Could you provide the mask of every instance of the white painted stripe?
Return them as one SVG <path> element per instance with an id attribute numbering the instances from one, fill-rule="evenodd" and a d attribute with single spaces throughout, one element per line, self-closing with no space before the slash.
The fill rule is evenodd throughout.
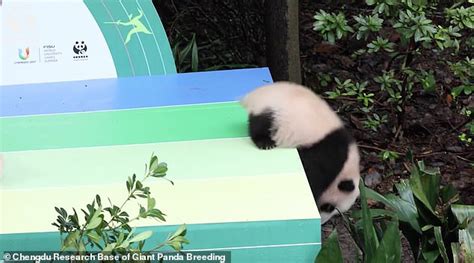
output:
<path id="1" fill-rule="evenodd" d="M 184 252 L 190 252 L 211 251 L 218 251 L 237 250 L 250 249 L 271 248 L 289 247 L 310 246 L 320 245 L 323 243 L 319 242 L 313 242 L 309 243 L 304 243 L 284 244 L 267 245 L 247 246 L 230 247 L 216 248 L 207 248 L 199 249 L 181 250 Z"/>

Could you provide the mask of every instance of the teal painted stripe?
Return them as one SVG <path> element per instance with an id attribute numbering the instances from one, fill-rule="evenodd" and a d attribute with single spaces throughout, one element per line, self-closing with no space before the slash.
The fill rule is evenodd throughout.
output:
<path id="1" fill-rule="evenodd" d="M 226 263 L 230 262 L 235 263 L 247 263 L 251 262 L 266 263 L 313 263 L 316 256 L 320 250 L 320 245 L 315 246 L 301 246 L 279 247 L 275 247 L 252 249 L 234 250 L 230 251 L 230 258 L 226 258 Z M 188 260 L 184 261 L 174 260 L 164 260 L 159 262 L 167 263 L 204 262 L 206 263 L 211 262 L 220 262 L 218 261 L 190 261 Z M 4 256 L 0 250 L 0 258 Z M 165 251 L 170 253 L 169 249 Z M 159 261 L 151 261 L 155 263 Z M 177 252 L 171 252 L 173 254 Z"/>
<path id="2" fill-rule="evenodd" d="M 176 72 L 174 60 L 168 40 L 162 24 L 158 15 L 151 1 L 149 0 L 123 0 L 117 1 L 103 0 L 99 1 L 93 0 L 83 0 L 94 17 L 105 38 L 111 52 L 116 68 L 118 77 L 132 76 L 172 74 Z M 144 30 L 132 31 L 137 29 L 137 25 L 141 25 Z M 119 22 L 123 24 L 114 24 L 110 22 Z M 130 21 L 136 19 L 134 23 Z"/>
<path id="3" fill-rule="evenodd" d="M 115 27 L 119 30 L 121 35 L 124 41 L 114 44 L 119 45 L 124 45 L 128 51 L 132 58 L 135 75 L 140 76 L 145 76 L 150 75 L 148 68 L 148 60 L 145 55 L 143 45 L 140 38 L 145 37 L 146 33 L 138 33 L 130 34 L 128 33 L 135 29 L 134 25 L 113 25 L 109 24 L 108 26 Z M 130 20 L 129 16 L 133 18 L 140 15 L 138 9 L 137 5 L 132 0 L 124 1 L 118 0 L 120 1 L 104 1 L 105 8 L 109 10 L 109 11 L 113 16 L 114 21 L 119 20 L 126 23 Z M 135 5 L 133 9 L 127 10 L 121 2 L 130 2 Z M 141 24 L 145 18 L 142 16 L 139 20 Z M 127 37 L 129 42 L 125 43 L 127 41 Z M 154 58 L 157 59 L 162 59 L 160 58 Z"/>
<path id="4" fill-rule="evenodd" d="M 176 73 L 175 63 L 169 42 L 165 31 L 161 21 L 151 1 L 147 1 L 135 0 L 136 6 L 144 11 L 143 23 L 149 28 L 153 35 L 141 35 L 141 37 L 150 66 L 152 75 L 171 74 Z M 130 10 L 134 6 L 132 2 L 127 1 L 123 4 Z"/>
<path id="5" fill-rule="evenodd" d="M 2 142 L 0 146 L 0 152 L 83 147 L 149 143 L 241 137 L 247 136 L 246 111 L 237 103 L 224 103 L 222 104 L 210 104 L 181 107 L 171 107 L 116 111 L 69 114 L 0 118 L 0 136 Z"/>
<path id="6" fill-rule="evenodd" d="M 321 228 L 319 219 L 307 219 L 303 220 L 292 220 L 245 222 L 202 224 L 187 225 L 187 237 L 191 243 L 185 246 L 185 250 L 219 249 L 231 251 L 237 262 L 267 262 L 258 260 L 261 255 L 262 260 L 270 259 L 279 259 L 270 262 L 313 262 L 307 260 L 315 257 L 318 251 L 321 240 Z M 59 232 L 47 232 L 43 233 L 0 234 L 0 251 L 57 251 L 60 246 Z M 155 244 L 161 243 L 167 235 L 175 230 L 178 226 L 157 226 L 153 227 L 139 227 L 135 233 L 150 230 L 155 234 L 148 240 L 145 249 L 149 249 Z M 279 261 L 290 257 L 285 253 L 289 253 L 304 261 Z M 292 251 L 305 252 L 300 255 L 294 255 Z M 275 253 L 279 257 L 274 257 L 271 252 Z M 303 244 L 317 243 L 312 245 Z M 250 261 L 243 261 L 245 259 Z"/>
<path id="7" fill-rule="evenodd" d="M 155 153 L 161 161 L 165 161 L 169 168 L 168 177 L 174 180 L 185 180 L 215 178 L 227 178 L 243 176 L 266 175 L 271 176 L 281 174 L 304 174 L 298 155 L 294 149 L 277 149 L 270 151 L 262 151 L 253 146 L 249 138 L 207 140 L 118 146 L 31 151 L 23 152 L 9 152 L 3 154 L 3 162 L 4 166 L 0 189 L 31 189 L 47 187 L 59 187 L 89 185 L 93 181 L 95 185 L 102 185 L 114 183 L 120 183 L 128 176 L 142 171 L 144 163 L 149 159 L 151 153 Z M 203 170 L 203 164 L 208 164 Z"/>
<path id="8" fill-rule="evenodd" d="M 93 0 L 84 0 L 84 2 L 90 11 L 97 23 L 106 41 L 112 56 L 116 68 L 117 76 L 121 77 L 126 76 L 133 76 L 137 75 L 134 68 L 131 55 L 127 47 L 123 44 L 125 39 L 120 35 L 122 34 L 120 28 L 112 24 L 106 24 L 106 22 L 112 22 L 116 21 L 114 14 L 106 8 L 105 2 L 109 2 L 110 1 L 99 0 L 101 1 Z"/>

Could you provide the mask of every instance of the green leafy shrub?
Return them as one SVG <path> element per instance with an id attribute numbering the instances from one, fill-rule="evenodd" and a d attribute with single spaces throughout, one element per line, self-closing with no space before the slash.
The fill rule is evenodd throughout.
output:
<path id="1" fill-rule="evenodd" d="M 473 262 L 474 256 L 474 205 L 463 205 L 459 203 L 459 195 L 452 185 L 444 186 L 440 184 L 441 178 L 438 169 L 432 169 L 425 166 L 422 160 L 412 165 L 411 175 L 409 179 L 404 179 L 395 185 L 396 193 L 392 194 L 382 195 L 364 186 L 362 180 L 359 187 L 360 193 L 361 210 L 354 211 L 351 217 L 347 218 L 343 215 L 346 226 L 363 257 L 359 262 L 401 262 L 401 240 L 400 231 L 409 243 L 411 250 L 416 262 Z M 321 252 L 316 259 L 316 262 L 343 262 L 337 239 L 337 233 L 333 233 L 323 245 Z M 384 205 L 384 209 L 376 208 L 369 209 L 367 203 L 368 199 L 377 201 Z"/>
<path id="2" fill-rule="evenodd" d="M 385 205 L 386 210 L 379 210 L 377 217 L 382 218 L 397 218 L 400 222 L 400 229 L 408 241 L 414 256 L 417 262 L 449 262 L 453 257 L 452 244 L 459 243 L 463 245 L 462 234 L 469 229 L 474 230 L 474 206 L 459 205 L 459 195 L 452 185 L 442 186 L 440 183 L 441 177 L 438 169 L 427 168 L 421 160 L 416 164 L 412 165 L 411 175 L 409 179 L 405 179 L 395 185 L 396 193 L 383 196 L 370 189 L 366 189 L 368 198 L 381 202 Z M 474 232 L 470 232 L 471 237 Z M 466 253 L 466 257 L 471 256 Z"/>
<path id="3" fill-rule="evenodd" d="M 176 42 L 173 47 L 172 50 L 178 72 L 181 73 L 190 71 L 194 72 L 198 71 L 199 61 L 199 47 L 197 46 L 196 35 L 197 34 L 193 34 L 191 40 L 182 39 Z"/>
<path id="4" fill-rule="evenodd" d="M 459 52 L 460 47 L 469 46 L 470 42 L 469 38 L 462 38 L 472 32 L 474 21 L 474 6 L 464 1 L 455 1 L 451 2 L 441 1 L 411 0 L 365 0 L 366 8 L 361 8 L 359 14 L 350 17 L 347 10 L 332 12 L 320 10 L 314 16 L 315 21 L 313 29 L 321 35 L 323 39 L 331 43 L 348 40 L 359 43 L 363 41 L 363 47 L 357 50 L 352 54 L 353 58 L 366 58 L 378 56 L 386 61 L 384 65 L 378 67 L 378 76 L 372 77 L 361 76 L 364 89 L 353 92 L 343 92 L 356 84 L 351 80 L 341 79 L 335 79 L 334 88 L 326 93 L 331 99 L 354 96 L 359 103 L 359 110 L 364 113 L 373 110 L 372 104 L 379 101 L 390 109 L 396 109 L 390 113 L 396 114 L 399 127 L 403 125 L 406 106 L 416 92 L 434 93 L 439 90 L 438 83 L 440 77 L 434 72 L 417 64 L 417 59 L 423 56 L 435 54 L 434 59 L 443 52 L 447 54 Z M 452 68 L 453 73 L 461 84 L 450 88 L 454 98 L 460 95 L 471 95 L 473 88 L 472 58 L 457 62 L 445 61 L 441 55 L 438 62 Z M 366 128 L 372 129 L 372 125 Z M 450 2 L 451 6 L 447 7 Z"/>
<path id="5" fill-rule="evenodd" d="M 352 28 L 347 25 L 347 21 L 344 14 L 340 11 L 337 15 L 334 13 L 327 13 L 323 10 L 319 10 L 314 17 L 316 21 L 313 25 L 313 29 L 320 32 L 329 42 L 334 43 L 336 39 L 340 39 L 346 36 L 350 32 L 354 32 Z"/>
<path id="6" fill-rule="evenodd" d="M 359 250 L 362 254 L 362 259 L 357 258 L 357 261 L 370 262 L 377 263 L 382 262 L 400 262 L 401 256 L 401 242 L 398 221 L 396 218 L 386 222 L 386 224 L 374 224 L 373 219 L 373 211 L 368 208 L 365 188 L 361 180 L 360 185 L 361 210 L 357 211 L 358 216 L 360 220 L 353 224 L 349 219 L 345 218 L 346 225 L 358 247 Z M 317 263 L 333 262 L 335 263 L 344 262 L 337 237 L 337 232 L 335 229 L 324 243 L 315 261 Z"/>
<path id="7" fill-rule="evenodd" d="M 157 156 L 153 154 L 147 167 L 146 165 L 144 178 L 139 181 L 134 173 L 126 182 L 126 186 L 128 195 L 125 201 L 119 206 L 114 205 L 109 198 L 110 205 L 106 206 L 102 204 L 101 198 L 98 194 L 91 203 L 86 206 L 86 209 L 81 209 L 85 217 L 81 221 L 75 207 L 72 213 L 68 213 L 64 208 L 55 208 L 58 213 L 57 220 L 52 224 L 57 227 L 61 235 L 61 251 L 67 251 L 71 252 L 82 253 L 89 249 L 99 250 L 104 253 L 118 254 L 122 254 L 130 252 L 140 252 L 143 250 L 146 240 L 152 236 L 152 231 L 147 231 L 138 233 L 129 225 L 133 222 L 142 219 L 151 218 L 161 222 L 165 221 L 165 214 L 156 207 L 156 201 L 151 195 L 150 187 L 144 185 L 144 182 L 151 177 L 169 180 L 165 178 L 168 169 L 166 163 L 159 162 Z M 186 232 L 186 228 L 183 224 L 174 233 L 169 235 L 163 243 L 157 244 L 151 249 L 147 249 L 147 251 L 155 251 L 165 246 L 169 246 L 178 251 L 182 248 L 183 244 L 187 244 L 188 240 L 185 238 Z M 139 204 L 138 214 L 132 218 L 124 209 L 125 205 L 132 199 L 139 199 L 146 201 L 146 205 Z M 66 235 L 64 239 L 62 235 Z"/>

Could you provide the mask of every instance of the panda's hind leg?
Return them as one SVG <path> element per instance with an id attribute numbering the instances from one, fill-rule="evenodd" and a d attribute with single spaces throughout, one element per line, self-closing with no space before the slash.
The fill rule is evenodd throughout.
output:
<path id="1" fill-rule="evenodd" d="M 257 115 L 251 114 L 249 116 L 249 134 L 252 140 L 256 146 L 260 149 L 271 149 L 276 147 L 276 143 L 272 138 L 273 130 L 274 114 L 272 110 L 267 110 Z"/>

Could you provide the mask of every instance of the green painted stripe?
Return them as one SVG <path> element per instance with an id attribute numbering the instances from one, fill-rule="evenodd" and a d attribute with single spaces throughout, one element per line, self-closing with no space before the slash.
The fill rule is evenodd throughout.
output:
<path id="1" fill-rule="evenodd" d="M 167 162 L 169 168 L 168 177 L 174 180 L 182 180 L 216 178 L 226 178 L 242 176 L 290 174 L 288 173 L 304 174 L 297 152 L 293 149 L 277 149 L 270 151 L 257 150 L 248 138 L 192 141 L 101 147 L 62 149 L 3 153 L 4 172 L 0 189 L 31 189 L 47 187 L 54 187 L 90 185 L 92 181 L 96 185 L 115 183 L 122 183 L 128 175 L 141 172 L 151 153 L 155 153 L 161 161 Z"/>
<path id="2" fill-rule="evenodd" d="M 0 152 L 83 147 L 134 144 L 194 140 L 243 137 L 247 136 L 246 111 L 237 103 L 225 103 L 221 104 L 210 104 L 181 107 L 168 107 L 118 111 L 36 116 L 0 118 L 0 136 L 2 142 L 0 146 Z"/>
<path id="3" fill-rule="evenodd" d="M 185 250 L 230 248 L 226 250 L 232 252 L 234 262 L 263 262 L 258 260 L 260 255 L 265 259 L 279 259 L 271 262 L 307 262 L 316 255 L 319 249 L 319 244 L 309 245 L 304 244 L 321 242 L 321 228 L 319 219 L 306 219 L 302 220 L 288 220 L 226 223 L 208 224 L 187 224 L 187 238 L 192 242 L 185 246 Z M 45 232 L 41 233 L 0 234 L 0 251 L 57 251 L 60 246 L 59 232 Z M 157 226 L 153 227 L 138 227 L 135 233 L 150 230 L 155 233 L 147 242 L 146 248 L 159 243 L 169 234 L 175 230 L 178 226 Z M 290 258 L 284 253 L 289 253 L 299 259 L 306 260 L 279 260 Z M 292 253 L 297 251 L 305 253 L 298 255 Z M 270 252 L 276 253 L 279 257 L 273 257 Z M 254 259 L 245 261 L 242 259 Z"/>

